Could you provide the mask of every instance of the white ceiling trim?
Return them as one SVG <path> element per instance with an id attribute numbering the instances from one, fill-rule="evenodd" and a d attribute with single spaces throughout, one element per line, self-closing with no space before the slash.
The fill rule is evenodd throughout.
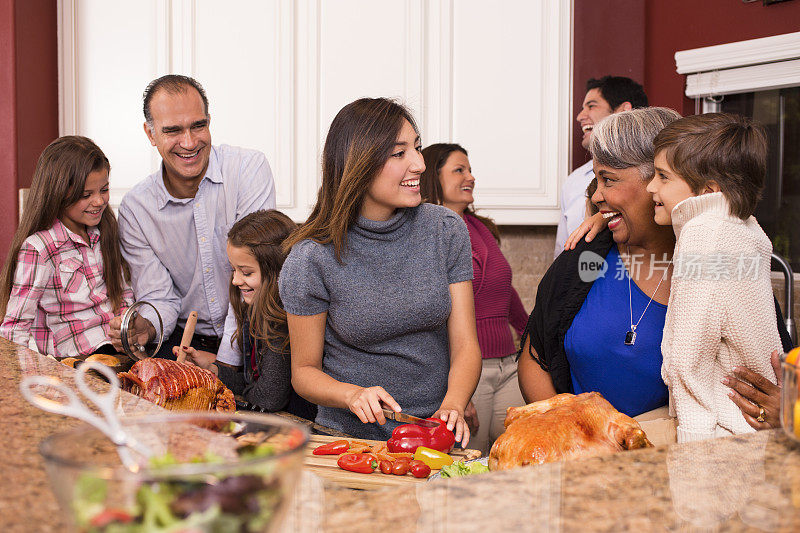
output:
<path id="1" fill-rule="evenodd" d="M 678 74 L 686 74 L 741 67 L 746 66 L 800 58 L 800 31 L 781 35 L 706 47 L 676 52 L 674 56 Z"/>
<path id="2" fill-rule="evenodd" d="M 723 70 L 698 73 L 687 76 L 686 85 L 686 96 L 692 98 L 726 94 L 732 94 L 783 88 L 784 87 L 800 86 L 800 59 L 788 61 Z"/>

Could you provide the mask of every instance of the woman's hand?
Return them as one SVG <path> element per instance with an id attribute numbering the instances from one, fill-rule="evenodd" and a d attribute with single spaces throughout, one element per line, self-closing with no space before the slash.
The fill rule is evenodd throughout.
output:
<path id="1" fill-rule="evenodd" d="M 216 354 L 210 352 L 198 350 L 191 347 L 183 347 L 183 350 L 186 355 L 185 362 L 193 364 L 204 369 L 214 371 L 211 367 L 213 366 L 216 361 Z M 173 355 L 177 356 L 179 355 L 180 347 L 174 346 L 172 349 Z"/>
<path id="2" fill-rule="evenodd" d="M 384 405 L 396 412 L 402 411 L 399 405 L 387 391 L 379 386 L 366 387 L 368 388 L 356 387 L 347 397 L 347 407 L 364 423 L 377 423 L 381 425 L 385 424 L 386 420 L 382 411 Z"/>
<path id="3" fill-rule="evenodd" d="M 729 396 L 742 412 L 749 425 L 757 430 L 780 427 L 780 401 L 782 378 L 779 355 L 777 351 L 773 351 L 771 355 L 771 363 L 777 379 L 777 386 L 763 376 L 746 368 L 740 367 L 733 368 L 733 374 L 723 378 L 723 383 L 732 389 Z M 764 422 L 757 421 L 763 407 Z"/>
<path id="4" fill-rule="evenodd" d="M 460 443 L 462 448 L 466 448 L 470 438 L 470 430 L 465 419 L 463 411 L 455 408 L 450 408 L 443 405 L 434 414 L 431 418 L 438 418 L 446 422 L 447 428 L 453 432 L 455 436 L 455 440 Z"/>
<path id="5" fill-rule="evenodd" d="M 585 237 L 586 242 L 591 242 L 595 236 L 607 227 L 607 223 L 600 212 L 586 219 L 579 225 L 577 229 L 570 234 L 565 243 L 564 250 L 573 250 L 583 237 Z"/>

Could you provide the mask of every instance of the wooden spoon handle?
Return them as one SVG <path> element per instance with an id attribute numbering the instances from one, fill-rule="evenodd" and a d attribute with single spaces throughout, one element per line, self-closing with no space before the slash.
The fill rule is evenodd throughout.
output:
<path id="1" fill-rule="evenodd" d="M 178 352 L 177 359 L 178 362 L 184 362 L 187 355 L 183 349 L 184 345 L 188 347 L 191 343 L 195 330 L 197 319 L 197 312 L 192 310 L 187 319 Z"/>

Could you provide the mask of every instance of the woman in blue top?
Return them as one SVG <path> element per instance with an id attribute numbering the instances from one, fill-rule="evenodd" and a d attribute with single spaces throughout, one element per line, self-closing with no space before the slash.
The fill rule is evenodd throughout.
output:
<path id="1" fill-rule="evenodd" d="M 660 346 L 670 286 L 671 261 L 675 240 L 673 231 L 654 223 L 654 204 L 645 187 L 653 175 L 653 139 L 662 128 L 680 117 L 676 112 L 662 108 L 647 108 L 611 115 L 594 128 L 590 146 L 598 185 L 592 199 L 608 223 L 608 228 L 590 243 L 583 242 L 575 249 L 561 254 L 546 273 L 538 289 L 536 303 L 523 336 L 518 375 L 523 395 L 528 402 L 549 398 L 558 393 L 598 391 L 618 410 L 632 417 L 665 406 L 669 395 L 660 375 L 662 360 Z"/>

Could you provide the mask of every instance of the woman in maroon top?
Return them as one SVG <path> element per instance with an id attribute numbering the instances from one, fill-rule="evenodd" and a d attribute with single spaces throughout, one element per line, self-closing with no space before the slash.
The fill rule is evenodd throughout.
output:
<path id="1" fill-rule="evenodd" d="M 517 293 L 511 285 L 512 275 L 510 266 L 499 248 L 499 232 L 491 219 L 477 215 L 472 208 L 475 179 L 472 174 L 466 150 L 458 144 L 440 144 L 427 146 L 423 151 L 426 169 L 421 178 L 421 190 L 424 201 L 445 206 L 461 215 L 468 227 L 471 241 L 474 277 L 473 289 L 478 338 L 483 360 L 481 378 L 472 399 L 480 424 L 470 442 L 472 447 L 486 452 L 494 440 L 503 432 L 506 409 L 511 406 L 518 406 L 524 403 L 517 381 L 516 346 L 512 329 L 520 336 L 526 325 L 528 316 Z"/>

